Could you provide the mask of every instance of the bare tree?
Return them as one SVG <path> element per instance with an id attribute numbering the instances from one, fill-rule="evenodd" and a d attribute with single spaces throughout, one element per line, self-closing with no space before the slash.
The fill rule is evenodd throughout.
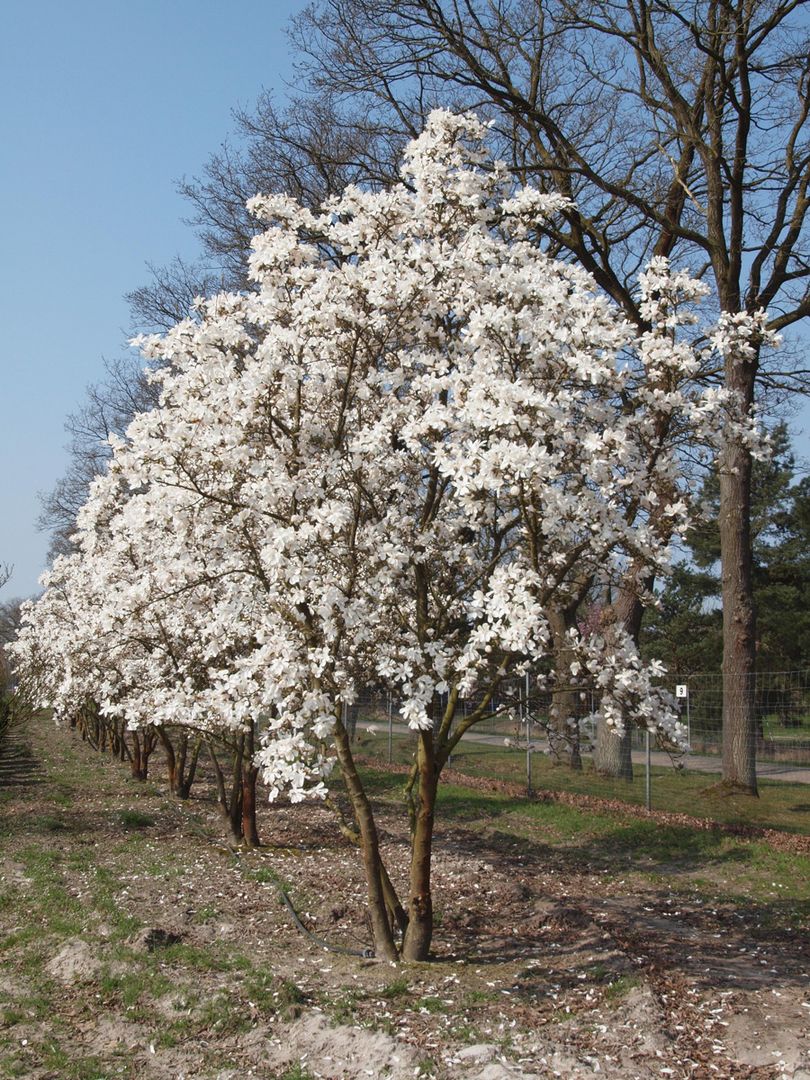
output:
<path id="1" fill-rule="evenodd" d="M 111 452 L 108 440 L 111 434 L 122 436 L 135 413 L 151 408 L 157 400 L 157 388 L 149 381 L 141 363 L 133 357 L 124 357 L 105 363 L 106 379 L 87 388 L 85 400 L 80 408 L 68 417 L 65 426 L 70 436 L 68 468 L 51 492 L 41 497 L 42 509 L 38 523 L 40 528 L 51 533 L 50 558 L 72 550 L 71 535 L 74 531 L 76 515 L 86 500 L 90 484 L 105 468 Z"/>
<path id="2" fill-rule="evenodd" d="M 20 621 L 20 610 L 21 602 L 18 598 L 0 602 L 0 740 L 4 737 L 11 725 L 13 712 L 12 707 L 13 674 L 10 659 L 6 652 L 6 647 L 16 636 Z M 11 567 L 0 563 L 0 587 L 6 584 L 12 575 Z"/>
<path id="3" fill-rule="evenodd" d="M 202 263 L 191 264 L 176 256 L 167 266 L 163 267 L 148 264 L 151 275 L 149 282 L 127 294 L 134 329 L 142 334 L 165 331 L 189 315 L 197 298 L 234 285 L 222 271 L 217 272 L 207 269 Z M 129 396 L 139 401 L 141 392 L 136 388 L 140 378 L 140 371 L 131 366 L 126 369 L 125 380 L 132 380 L 133 386 Z M 117 373 L 116 384 L 120 383 L 122 373 Z"/>
<path id="4" fill-rule="evenodd" d="M 10 644 L 15 638 L 20 625 L 22 599 L 14 598 L 0 602 L 0 645 Z"/>

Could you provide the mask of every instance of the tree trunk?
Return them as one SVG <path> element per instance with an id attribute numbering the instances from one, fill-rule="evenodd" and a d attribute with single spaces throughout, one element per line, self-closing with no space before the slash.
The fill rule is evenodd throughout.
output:
<path id="1" fill-rule="evenodd" d="M 252 722 L 250 727 L 244 738 L 241 766 L 242 770 L 241 783 L 241 804 L 242 812 L 241 827 L 244 845 L 251 848 L 260 846 L 256 817 L 256 788 L 258 773 L 258 769 L 254 762 L 254 730 Z"/>
<path id="2" fill-rule="evenodd" d="M 600 718 L 597 722 L 596 741 L 593 756 L 594 767 L 599 774 L 606 777 L 621 779 L 631 783 L 633 777 L 633 771 L 631 751 L 631 730 L 628 728 L 620 735 Z"/>
<path id="3" fill-rule="evenodd" d="M 217 786 L 217 802 L 221 812 L 224 817 L 228 818 L 228 801 L 224 778 L 224 774 L 210 739 L 206 739 L 206 745 L 214 770 L 216 786 Z"/>
<path id="4" fill-rule="evenodd" d="M 172 787 L 173 794 L 179 796 L 184 784 L 189 736 L 186 732 L 182 732 L 178 739 L 178 745 L 176 753 L 175 771 L 174 780 Z"/>
<path id="5" fill-rule="evenodd" d="M 404 935 L 408 920 L 406 912 L 401 903 L 384 864 L 380 861 L 380 868 L 381 880 L 386 907 L 392 930 L 398 930 Z M 356 826 L 349 824 L 340 806 L 331 798 L 327 797 L 325 804 L 333 813 L 336 817 L 341 834 L 351 843 L 362 850 L 362 841 L 360 833 Z"/>
<path id="6" fill-rule="evenodd" d="M 429 955 L 433 929 L 433 911 L 431 887 L 431 867 L 437 779 L 433 731 L 419 731 L 417 767 L 419 774 L 419 805 L 415 819 L 415 827 L 412 842 L 408 913 L 408 924 L 405 934 L 402 953 L 404 959 L 413 961 L 426 960 Z"/>
<path id="7" fill-rule="evenodd" d="M 142 754 L 143 764 L 144 780 L 148 775 L 148 765 L 152 755 L 158 743 L 157 730 L 154 726 L 150 724 L 144 729 Z"/>
<path id="8" fill-rule="evenodd" d="M 232 750 L 233 756 L 230 790 L 229 794 L 226 785 L 224 772 L 214 749 L 212 740 L 206 739 L 206 743 L 214 769 L 217 788 L 217 803 L 235 841 L 241 842 L 243 838 L 242 823 L 242 766 L 244 737 L 240 737 Z"/>
<path id="9" fill-rule="evenodd" d="M 175 744 L 163 727 L 158 727 L 157 734 L 164 748 L 166 756 L 169 785 L 171 792 L 180 799 L 188 799 L 195 776 L 199 756 L 203 742 L 202 736 L 197 737 L 190 758 L 188 754 L 189 734 L 183 730 L 178 736 Z M 217 775 L 218 782 L 222 778 L 221 770 Z"/>
<path id="10" fill-rule="evenodd" d="M 408 916 L 401 903 L 384 864 L 380 863 L 381 880 L 385 902 L 392 930 L 397 930 L 404 936 L 408 923 Z"/>
<path id="11" fill-rule="evenodd" d="M 256 766 L 243 764 L 242 773 L 242 815 L 241 826 L 244 845 L 249 848 L 254 848 L 260 846 L 260 840 L 257 827 L 256 810 L 256 789 L 258 770 Z"/>
<path id="12" fill-rule="evenodd" d="M 552 632 L 555 669 L 557 676 L 552 696 L 548 737 L 551 763 L 561 765 L 566 764 L 573 770 L 582 770 L 580 749 L 579 724 L 577 719 L 578 692 L 570 686 L 571 677 L 570 666 L 573 658 L 567 639 L 567 631 L 576 625 L 576 605 L 562 610 L 549 611 L 549 622 Z"/>
<path id="13" fill-rule="evenodd" d="M 597 724 L 597 736 L 593 759 L 596 770 L 603 776 L 616 778 L 631 782 L 633 778 L 632 753 L 632 734 L 630 726 L 626 723 L 622 735 L 617 734 L 613 728 L 600 720 Z M 619 589 L 612 605 L 611 618 L 613 624 L 621 628 L 638 644 L 643 612 L 640 594 L 652 589 L 653 578 L 636 566 L 628 575 L 628 579 Z"/>
<path id="14" fill-rule="evenodd" d="M 118 745 L 118 755 L 121 762 L 131 761 L 131 755 L 127 739 L 127 724 L 123 720 L 121 723 Z"/>
<path id="15" fill-rule="evenodd" d="M 147 777 L 147 759 L 145 755 L 140 733 L 134 730 L 132 732 L 131 773 L 134 779 L 141 781 L 145 781 Z"/>
<path id="16" fill-rule="evenodd" d="M 379 849 L 379 840 L 372 809 L 355 764 L 351 750 L 349 735 L 342 720 L 337 718 L 334 733 L 335 744 L 343 778 L 359 828 L 367 885 L 369 911 L 376 954 L 380 959 L 397 960 L 397 952 L 387 908 L 382 878 L 382 861 Z"/>
<path id="17" fill-rule="evenodd" d="M 719 524 L 722 572 L 723 637 L 723 739 L 722 776 L 724 785 L 734 790 L 757 795 L 753 692 L 755 664 L 755 615 L 753 597 L 750 519 L 752 462 L 750 452 L 732 436 L 720 457 L 720 505 Z M 726 357 L 726 385 L 739 394 L 746 409 L 752 402 L 755 361 Z"/>
<path id="18" fill-rule="evenodd" d="M 196 775 L 196 771 L 203 740 L 199 736 L 196 740 L 190 757 L 187 756 L 188 735 L 183 734 L 181 741 L 181 752 L 176 781 L 175 794 L 181 799 L 188 799 Z"/>
<path id="19" fill-rule="evenodd" d="M 242 785 L 242 767 L 244 752 L 244 736 L 239 736 L 234 753 L 231 781 L 231 792 L 228 804 L 228 821 L 232 836 L 237 842 L 243 840 L 242 821 L 243 790 Z"/>
<path id="20" fill-rule="evenodd" d="M 129 762 L 132 769 L 133 758 L 133 754 L 130 748 L 129 741 L 127 737 L 128 733 L 125 726 L 121 730 L 120 736 L 119 757 L 122 762 Z"/>
<path id="21" fill-rule="evenodd" d="M 166 758 L 168 777 L 170 791 L 175 792 L 177 779 L 177 766 L 176 755 L 173 743 L 163 726 L 159 726 L 157 729 L 158 736 L 163 746 Z"/>

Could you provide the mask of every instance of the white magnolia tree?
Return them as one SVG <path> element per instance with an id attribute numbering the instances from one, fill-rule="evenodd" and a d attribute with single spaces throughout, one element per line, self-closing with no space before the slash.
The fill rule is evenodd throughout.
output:
<path id="1" fill-rule="evenodd" d="M 439 776 L 457 740 L 479 720 L 506 676 L 549 668 L 549 613 L 575 594 L 583 575 L 616 585 L 641 566 L 663 571 L 670 542 L 689 522 L 688 495 L 681 471 L 681 448 L 712 445 L 734 406 L 723 394 L 694 389 L 700 357 L 681 337 L 701 288 L 657 260 L 639 283 L 649 328 L 640 334 L 600 295 L 587 275 L 547 257 L 536 244 L 537 223 L 560 206 L 559 199 L 514 185 L 482 149 L 484 130 L 474 117 L 437 112 L 405 153 L 401 184 L 380 194 L 350 188 L 315 213 L 284 197 L 257 197 L 250 206 L 267 228 L 255 241 L 250 266 L 255 292 L 215 296 L 163 337 L 141 342 L 148 357 L 160 359 L 161 406 L 136 418 L 81 515 L 78 555 L 57 565 L 45 598 L 31 611 L 17 651 L 47 650 L 56 704 L 68 708 L 71 693 L 95 693 L 102 709 L 133 726 L 171 722 L 238 731 L 261 720 L 262 744 L 256 757 L 272 796 L 326 797 L 336 761 L 353 807 L 363 854 L 376 951 L 384 957 L 426 958 L 432 935 L 431 848 Z M 380 854 L 374 816 L 341 716 L 368 684 L 390 688 L 403 701 L 402 716 L 417 735 L 406 902 L 401 903 Z M 625 633 L 571 635 L 565 670 L 545 677 L 597 687 L 602 719 L 619 727 L 629 719 L 677 734 L 676 717 Z M 478 708 L 464 713 L 458 704 L 475 693 Z"/>

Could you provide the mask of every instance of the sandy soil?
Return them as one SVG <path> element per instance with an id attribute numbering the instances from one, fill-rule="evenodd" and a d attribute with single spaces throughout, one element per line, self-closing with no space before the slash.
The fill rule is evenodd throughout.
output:
<path id="1" fill-rule="evenodd" d="M 361 952 L 369 944 L 358 855 L 338 837 L 329 813 L 318 806 L 265 808 L 260 822 L 266 848 L 240 855 L 226 846 L 217 814 L 202 786 L 185 805 L 166 797 L 158 781 L 138 786 L 122 766 L 97 754 L 64 731 L 41 725 L 30 732 L 31 753 L 0 784 L 0 935 L 0 1009 L 4 1010 L 0 1074 L 35 1079 L 145 1076 L 154 1080 L 272 1078 L 456 1077 L 480 1080 L 519 1078 L 810 1078 L 810 947 L 807 939 L 761 909 L 710 899 L 711 889 L 690 887 L 677 866 L 618 874 L 608 851 L 515 834 L 520 823 L 484 814 L 468 824 L 439 827 L 436 846 L 435 883 L 438 920 L 433 963 L 397 966 L 325 949 L 296 930 L 274 882 L 282 882 L 311 933 L 334 947 Z M 401 816 L 390 806 L 379 815 L 385 852 L 395 866 L 406 841 Z"/>

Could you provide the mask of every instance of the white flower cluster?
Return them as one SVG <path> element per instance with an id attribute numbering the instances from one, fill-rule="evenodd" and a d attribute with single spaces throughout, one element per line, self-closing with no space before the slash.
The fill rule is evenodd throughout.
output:
<path id="1" fill-rule="evenodd" d="M 689 500 L 678 447 L 716 442 L 723 423 L 723 399 L 694 389 L 695 355 L 678 337 L 702 288 L 657 260 L 642 282 L 650 331 L 638 335 L 580 271 L 549 258 L 528 238 L 540 215 L 555 213 L 561 203 L 529 189 L 515 192 L 483 148 L 484 127 L 473 117 L 438 112 L 404 155 L 403 183 L 382 194 L 351 188 L 314 213 L 283 197 L 259 197 L 250 206 L 268 227 L 254 242 L 250 263 L 256 291 L 201 300 L 194 317 L 140 346 L 159 361 L 160 407 L 136 417 L 79 517 L 76 555 L 56 560 L 42 599 L 27 612 L 16 656 L 46 672 L 42 695 L 65 714 L 91 699 L 132 726 L 183 723 L 204 731 L 240 730 L 248 718 L 262 718 L 260 763 L 273 793 L 322 797 L 332 762 L 330 739 L 361 685 L 384 685 L 403 699 L 403 718 L 416 730 L 431 727 L 435 697 L 453 687 L 467 695 L 549 656 L 548 611 L 569 601 L 583 575 L 616 583 L 631 566 L 664 567 L 671 537 L 689 523 Z M 675 722 L 629 639 L 618 634 L 576 643 L 608 721 L 633 716 L 646 725 Z"/>
<path id="2" fill-rule="evenodd" d="M 663 732 L 675 746 L 686 746 L 687 728 L 681 723 L 676 701 L 672 694 L 653 682 L 666 672 L 659 661 L 643 664 L 632 640 L 622 627 L 614 625 L 599 633 L 581 635 L 575 630 L 570 633 L 569 652 L 576 658 L 571 661 L 570 672 L 574 679 L 595 690 L 594 698 L 600 704 L 592 717 L 597 721 L 602 720 L 618 734 L 625 732 L 628 717 L 651 732 Z"/>

